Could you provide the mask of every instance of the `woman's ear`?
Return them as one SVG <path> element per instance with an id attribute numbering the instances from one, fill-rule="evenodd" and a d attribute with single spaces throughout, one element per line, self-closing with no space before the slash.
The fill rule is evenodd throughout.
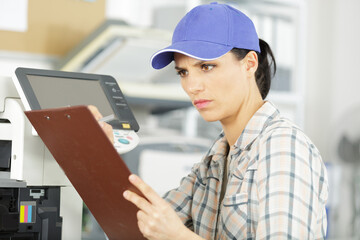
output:
<path id="1" fill-rule="evenodd" d="M 255 51 L 251 51 L 249 52 L 248 52 L 244 59 L 245 60 L 246 68 L 247 72 L 253 77 L 258 67 L 258 57 L 256 52 Z"/>

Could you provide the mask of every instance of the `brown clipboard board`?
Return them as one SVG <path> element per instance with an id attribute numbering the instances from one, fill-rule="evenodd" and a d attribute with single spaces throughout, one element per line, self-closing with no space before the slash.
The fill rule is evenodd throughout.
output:
<path id="1" fill-rule="evenodd" d="M 131 173 L 90 111 L 86 106 L 76 106 L 63 108 L 25 111 L 27 117 L 47 147 L 100 225 L 110 240 L 132 240 L 145 239 L 140 232 L 138 228 L 136 214 L 138 210 L 137 207 L 123 198 L 123 194 L 124 190 L 129 189 L 139 194 L 139 191 L 128 181 L 128 177 Z"/>

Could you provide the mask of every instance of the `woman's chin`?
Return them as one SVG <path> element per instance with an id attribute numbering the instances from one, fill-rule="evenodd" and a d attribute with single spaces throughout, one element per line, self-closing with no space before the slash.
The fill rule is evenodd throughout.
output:
<path id="1" fill-rule="evenodd" d="M 205 121 L 210 122 L 214 122 L 219 120 L 219 116 L 217 116 L 206 114 L 201 114 L 200 112 L 200 114 Z"/>

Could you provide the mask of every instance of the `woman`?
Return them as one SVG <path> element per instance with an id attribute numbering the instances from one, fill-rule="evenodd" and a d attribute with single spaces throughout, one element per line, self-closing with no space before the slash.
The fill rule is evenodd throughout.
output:
<path id="1" fill-rule="evenodd" d="M 194 166 L 190 174 L 182 180 L 178 188 L 170 191 L 162 198 L 157 194 L 137 176 L 131 175 L 128 180 L 144 194 L 145 199 L 128 190 L 124 192 L 124 197 L 136 205 L 140 209 L 137 215 L 139 229 L 147 239 L 324 239 L 327 225 L 325 207 L 328 191 L 326 170 L 317 149 L 300 129 L 289 121 L 283 118 L 273 104 L 265 100 L 270 87 L 271 67 L 276 68 L 272 53 L 266 42 L 259 40 L 252 21 L 241 12 L 225 4 L 212 3 L 194 8 L 181 20 L 174 31 L 172 45 L 154 54 L 151 60 L 154 68 L 159 69 L 164 67 L 174 60 L 176 70 L 180 77 L 182 86 L 201 115 L 207 121 L 220 121 L 223 131 L 202 161 Z"/>

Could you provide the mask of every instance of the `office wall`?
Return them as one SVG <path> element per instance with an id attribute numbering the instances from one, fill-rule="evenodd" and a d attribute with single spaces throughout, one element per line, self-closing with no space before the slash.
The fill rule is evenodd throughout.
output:
<path id="1" fill-rule="evenodd" d="M 312 0 L 308 2 L 307 45 L 307 75 L 305 119 L 305 130 L 317 146 L 322 154 L 324 161 L 328 163 L 329 190 L 329 197 L 327 202 L 329 223 L 328 227 L 329 239 L 359 239 L 359 213 L 358 206 L 360 198 L 359 193 L 359 167 L 360 159 L 353 159 L 358 164 L 352 164 L 339 158 L 337 144 L 339 132 L 349 127 L 349 123 L 352 119 L 351 113 L 360 115 L 360 97 L 359 93 L 360 85 L 359 66 L 360 44 L 360 30 L 359 26 L 360 18 L 358 11 L 360 7 L 360 0 Z M 350 129 L 349 134 L 360 134 L 360 123 L 355 123 L 357 129 Z"/>
<path id="2" fill-rule="evenodd" d="M 25 32 L 21 32 L 0 30 L 0 50 L 13 51 L 62 56 L 67 53 L 104 21 L 105 15 L 105 0 L 90 1 L 68 0 L 28 0 L 27 29 Z"/>
<path id="3" fill-rule="evenodd" d="M 23 32 L 10 31 L 0 29 L 0 76 L 12 76 L 16 67 L 27 67 L 53 69 L 56 62 L 73 48 L 104 21 L 106 0 L 87 1 L 83 0 L 28 0 L 27 31 Z"/>
<path id="4" fill-rule="evenodd" d="M 359 96 L 360 82 L 359 70 L 360 40 L 360 15 L 357 13 L 360 8 L 360 1 L 356 0 L 313 0 L 308 2 L 307 35 L 307 71 L 305 119 L 305 130 L 321 151 L 325 161 L 330 162 L 336 161 L 333 155 L 334 150 L 332 145 L 336 132 L 339 128 L 343 119 L 350 117 L 344 115 L 348 110 L 360 104 L 360 94 Z"/>

